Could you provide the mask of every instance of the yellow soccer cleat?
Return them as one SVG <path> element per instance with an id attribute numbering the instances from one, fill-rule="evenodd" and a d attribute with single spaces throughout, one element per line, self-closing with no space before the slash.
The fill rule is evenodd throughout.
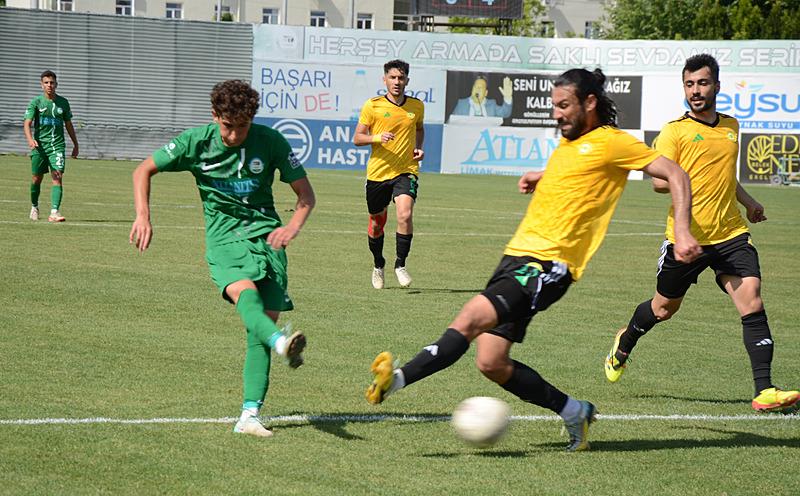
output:
<path id="1" fill-rule="evenodd" d="M 617 382 L 626 369 L 626 361 L 621 363 L 616 356 L 616 353 L 619 346 L 619 342 L 621 335 L 625 332 L 626 328 L 624 327 L 617 332 L 611 349 L 605 360 L 604 365 L 605 374 L 608 381 L 612 382 Z"/>
<path id="2" fill-rule="evenodd" d="M 752 406 L 756 411 L 763 412 L 774 412 L 789 413 L 797 407 L 800 400 L 800 392 L 796 391 L 784 391 L 775 387 L 762 390 L 752 401 Z"/>
<path id="3" fill-rule="evenodd" d="M 371 366 L 371 371 L 374 376 L 373 382 L 368 388 L 365 395 L 368 402 L 372 404 L 379 404 L 384 400 L 393 384 L 394 376 L 393 363 L 394 365 L 394 358 L 390 352 L 382 352 L 376 357 Z"/>

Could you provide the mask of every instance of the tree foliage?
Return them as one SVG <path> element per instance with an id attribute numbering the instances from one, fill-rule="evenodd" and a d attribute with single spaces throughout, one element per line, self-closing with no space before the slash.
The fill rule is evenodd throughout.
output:
<path id="1" fill-rule="evenodd" d="M 545 21 L 546 8 L 540 0 L 524 0 L 522 18 L 512 20 L 511 35 L 528 37 L 541 36 L 543 25 L 543 21 Z M 483 34 L 504 34 L 506 33 L 495 33 L 496 19 L 486 19 L 466 17 L 450 17 L 450 23 L 477 24 L 480 26 L 472 27 L 451 27 L 449 32 L 460 33 Z"/>
<path id="2" fill-rule="evenodd" d="M 663 39 L 682 40 L 725 39 L 729 40 L 758 39 L 800 39 L 800 0 L 665 0 L 658 2 L 650 0 L 606 0 L 603 26 L 605 39 Z"/>

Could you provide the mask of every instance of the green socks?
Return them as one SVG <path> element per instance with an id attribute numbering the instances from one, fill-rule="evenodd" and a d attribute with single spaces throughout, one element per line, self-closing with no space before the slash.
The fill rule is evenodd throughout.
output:
<path id="1" fill-rule="evenodd" d="M 51 197 L 52 207 L 53 210 L 57 210 L 59 209 L 63 194 L 63 189 L 61 185 L 53 185 L 51 193 Z M 38 192 L 37 197 L 38 199 Z"/>
<path id="2" fill-rule="evenodd" d="M 40 194 L 41 188 L 41 183 L 37 184 L 31 183 L 30 189 L 31 205 L 38 208 L 38 202 Z"/>

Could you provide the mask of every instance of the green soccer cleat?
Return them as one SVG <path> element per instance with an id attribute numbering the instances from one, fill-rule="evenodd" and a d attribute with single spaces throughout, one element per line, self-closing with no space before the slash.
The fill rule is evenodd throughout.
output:
<path id="1" fill-rule="evenodd" d="M 250 416 L 239 420 L 234 427 L 233 431 L 236 433 L 252 435 L 258 437 L 273 437 L 273 432 L 265 427 L 257 416 Z"/>
<path id="2" fill-rule="evenodd" d="M 775 387 L 771 387 L 763 390 L 752 400 L 752 408 L 760 412 L 769 412 L 790 413 L 797 407 L 800 400 L 800 392 L 796 391 L 784 391 Z"/>
<path id="3" fill-rule="evenodd" d="M 625 332 L 626 328 L 622 328 L 617 332 L 611 349 L 604 362 L 604 369 L 607 380 L 613 383 L 618 381 L 626 368 L 627 357 L 622 363 L 617 357 L 617 353 L 621 336 Z"/>
<path id="4" fill-rule="evenodd" d="M 371 371 L 374 376 L 373 382 L 368 388 L 365 395 L 368 402 L 372 404 L 379 404 L 384 400 L 393 384 L 394 378 L 394 358 L 390 352 L 382 352 L 376 357 L 371 366 Z"/>
<path id="5" fill-rule="evenodd" d="M 588 433 L 589 425 L 596 420 L 596 407 L 591 403 L 584 400 L 580 400 L 581 406 L 581 411 L 579 419 L 575 422 L 571 423 L 565 422 L 565 427 L 570 437 L 568 447 L 565 449 L 570 452 L 587 451 L 591 448 L 588 441 Z"/>

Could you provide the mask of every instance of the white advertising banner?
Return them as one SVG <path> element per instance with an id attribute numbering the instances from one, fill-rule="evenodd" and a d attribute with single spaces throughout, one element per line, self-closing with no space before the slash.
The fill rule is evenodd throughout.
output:
<path id="1" fill-rule="evenodd" d="M 382 65 L 373 67 L 353 65 L 321 65 L 298 62 L 279 62 L 255 59 L 253 69 L 253 85 L 261 95 L 261 104 L 257 116 L 262 117 L 282 117 L 345 120 L 357 121 L 362 106 L 367 99 L 386 94 Z M 411 69 L 406 94 L 422 100 L 425 105 L 425 122 L 440 123 L 444 121 L 446 71 L 419 67 Z"/>
<path id="2" fill-rule="evenodd" d="M 717 111 L 738 118 L 742 132 L 760 131 L 781 132 L 800 132 L 800 80 L 795 76 L 740 74 L 730 74 L 720 73 L 721 89 L 717 99 Z M 644 76 L 643 92 L 642 127 L 646 130 L 660 130 L 666 122 L 680 117 L 688 108 L 685 103 L 685 98 L 678 69 L 674 76 Z"/>

